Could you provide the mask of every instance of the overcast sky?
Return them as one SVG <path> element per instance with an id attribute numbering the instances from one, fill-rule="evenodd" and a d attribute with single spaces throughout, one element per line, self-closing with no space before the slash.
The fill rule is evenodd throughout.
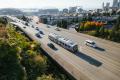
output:
<path id="1" fill-rule="evenodd" d="M 105 2 L 111 2 L 111 5 L 113 0 L 0 0 L 0 8 L 57 8 L 61 9 L 67 7 L 67 8 L 71 6 L 77 6 L 75 5 L 79 6 L 83 6 L 81 7 L 85 9 L 94 8 L 102 8 L 102 3 Z"/>

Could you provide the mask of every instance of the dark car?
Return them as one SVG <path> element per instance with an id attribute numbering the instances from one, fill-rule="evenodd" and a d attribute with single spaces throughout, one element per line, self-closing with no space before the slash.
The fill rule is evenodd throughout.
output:
<path id="1" fill-rule="evenodd" d="M 27 28 L 25 26 L 22 28 Z"/>
<path id="2" fill-rule="evenodd" d="M 51 27 L 47 25 L 47 28 L 49 28 Z"/>
<path id="3" fill-rule="evenodd" d="M 26 22 L 25 25 L 28 26 L 30 25 Z"/>
<path id="4" fill-rule="evenodd" d="M 33 24 L 32 27 L 33 28 L 34 28 Z"/>
<path id="5" fill-rule="evenodd" d="M 38 29 L 38 27 L 35 28 Z"/>
<path id="6" fill-rule="evenodd" d="M 56 31 L 61 31 L 60 28 L 55 28 Z"/>
<path id="7" fill-rule="evenodd" d="M 43 31 L 39 31 L 39 33 L 44 35 Z"/>
<path id="8" fill-rule="evenodd" d="M 55 44 L 49 43 L 47 45 L 54 50 L 59 50 L 53 45 Z"/>
<path id="9" fill-rule="evenodd" d="M 36 28 L 37 31 L 39 31 L 39 28 Z"/>
<path id="10" fill-rule="evenodd" d="M 35 36 L 39 38 L 41 38 L 41 35 L 38 33 L 36 33 Z"/>

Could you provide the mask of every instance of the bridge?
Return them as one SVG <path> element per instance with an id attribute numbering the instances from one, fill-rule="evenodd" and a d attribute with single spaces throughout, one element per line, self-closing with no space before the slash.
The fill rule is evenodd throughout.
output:
<path id="1" fill-rule="evenodd" d="M 41 35 L 42 37 L 43 38 L 39 38 L 34 35 L 37 33 L 37 30 L 36 30 L 29 25 L 30 26 L 25 26 L 23 21 L 20 20 L 15 17 L 7 16 L 8 18 L 14 20 L 12 21 L 15 21 L 10 23 L 16 25 L 32 39 L 35 41 L 36 41 L 41 44 L 41 47 L 47 52 L 49 56 L 53 59 L 62 67 L 76 79 L 79 80 L 119 80 L 120 78 L 120 44 L 118 43 L 113 42 L 105 40 L 87 35 L 75 32 L 70 31 L 65 29 L 59 29 L 62 31 L 56 31 L 55 28 L 57 27 L 50 26 L 50 28 L 47 27 L 47 25 L 41 23 L 39 24 L 35 24 L 34 21 L 30 23 L 36 27 L 37 27 L 43 31 L 45 35 Z M 71 39 L 77 43 L 78 45 L 79 51 L 75 53 L 73 53 L 56 44 L 48 39 L 48 34 L 50 33 L 53 32 L 63 36 L 67 38 Z M 96 43 L 98 47 L 97 48 L 93 48 L 85 45 L 84 42 L 84 41 L 88 39 L 93 40 L 96 42 Z M 46 45 L 49 43 L 53 43 L 58 50 L 56 51 L 52 50 L 51 48 Z"/>

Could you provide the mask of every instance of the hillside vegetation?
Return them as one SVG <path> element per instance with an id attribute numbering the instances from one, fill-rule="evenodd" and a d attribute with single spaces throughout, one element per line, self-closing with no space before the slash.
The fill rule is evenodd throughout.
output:
<path id="1" fill-rule="evenodd" d="M 16 30 L 11 24 L 7 24 L 3 29 L 8 34 L 0 36 L 3 38 L 7 35 L 8 36 L 4 39 L 0 39 L 0 80 L 70 80 L 70 78 L 65 74 L 50 60 L 44 55 L 40 48 L 40 44 L 37 43 L 33 41 L 31 41 L 23 33 L 22 34 L 20 30 Z M 0 22 L 2 25 L 3 23 Z M 0 31 L 1 33 L 1 29 Z"/>

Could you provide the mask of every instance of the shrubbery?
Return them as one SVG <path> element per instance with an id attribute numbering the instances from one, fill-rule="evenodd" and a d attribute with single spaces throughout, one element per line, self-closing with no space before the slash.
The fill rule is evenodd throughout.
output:
<path id="1" fill-rule="evenodd" d="M 80 24 L 80 29 L 78 30 L 82 31 L 86 31 L 97 30 L 95 29 L 99 28 L 103 26 L 103 23 L 101 22 L 94 22 L 86 21 L 88 22 L 84 22 Z"/>
<path id="2" fill-rule="evenodd" d="M 92 21 L 83 22 L 81 23 L 79 28 L 77 29 L 75 29 L 79 32 L 83 32 L 88 34 L 91 35 L 98 37 L 104 38 L 110 40 L 117 42 L 120 42 L 120 15 L 117 20 L 112 29 L 108 29 L 104 27 L 104 23 L 100 22 L 90 22 Z"/>
<path id="3" fill-rule="evenodd" d="M 50 62 L 52 61 L 48 61 L 47 57 L 42 54 L 41 53 L 40 49 L 40 45 L 33 41 L 30 41 L 27 37 L 16 31 L 16 29 L 11 26 L 13 25 L 9 25 L 7 28 L 8 35 L 8 39 L 5 40 L 7 41 L 0 41 L 0 80 L 64 80 L 66 79 L 66 75 L 60 72 L 57 67 L 53 66 L 52 65 L 54 64 Z M 63 76 L 65 77 L 60 77 Z M 68 77 L 67 79 L 69 80 Z"/>

